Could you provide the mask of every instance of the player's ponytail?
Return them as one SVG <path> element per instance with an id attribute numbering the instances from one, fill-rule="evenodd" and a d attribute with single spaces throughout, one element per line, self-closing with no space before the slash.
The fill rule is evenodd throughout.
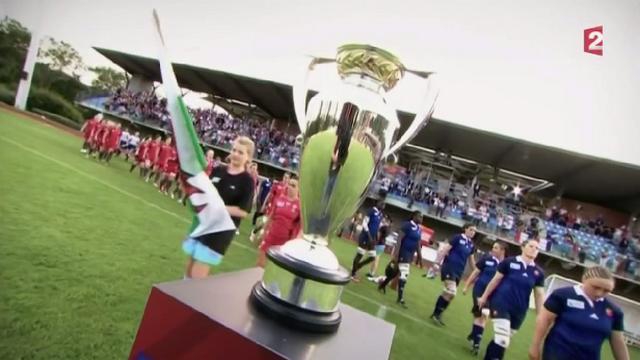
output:
<path id="1" fill-rule="evenodd" d="M 589 279 L 595 278 L 609 280 L 614 280 L 613 274 L 606 268 L 602 266 L 597 265 L 585 269 L 582 278 L 583 281 Z"/>

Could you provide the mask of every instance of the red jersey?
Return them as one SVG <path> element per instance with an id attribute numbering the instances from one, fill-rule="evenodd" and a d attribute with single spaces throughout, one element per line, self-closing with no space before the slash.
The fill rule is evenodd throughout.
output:
<path id="1" fill-rule="evenodd" d="M 148 148 L 150 141 L 143 141 L 138 147 L 136 151 L 136 159 L 140 162 L 145 160 L 146 159 L 146 155 L 148 151 Z"/>
<path id="2" fill-rule="evenodd" d="M 168 174 L 177 174 L 179 166 L 177 152 L 176 148 L 172 146 L 170 149 L 168 157 L 165 165 L 163 171 Z"/>
<path id="3" fill-rule="evenodd" d="M 159 149 L 157 162 L 160 167 L 163 168 L 165 167 L 168 160 L 173 150 L 174 149 L 172 145 L 162 144 Z"/>
<path id="4" fill-rule="evenodd" d="M 214 168 L 215 162 L 215 160 L 213 159 L 209 160 L 208 159 L 207 164 L 205 170 L 206 175 L 209 176 L 210 176 Z"/>
<path id="5" fill-rule="evenodd" d="M 106 137 L 105 146 L 110 149 L 112 150 L 116 150 L 118 148 L 122 132 L 121 128 L 113 127 L 115 128 L 110 128 L 108 132 L 106 133 Z"/>
<path id="6" fill-rule="evenodd" d="M 269 219 L 269 224 L 262 244 L 261 249 L 265 250 L 271 246 L 283 244 L 297 235 L 300 230 L 301 220 L 299 198 L 292 199 L 287 196 L 280 196 L 274 199 L 271 207 L 268 213 Z"/>
<path id="7" fill-rule="evenodd" d="M 103 123 L 97 123 L 94 130 L 92 138 L 92 142 L 97 145 L 101 145 L 104 137 L 104 134 L 107 128 L 105 124 Z"/>
<path id="8" fill-rule="evenodd" d="M 155 162 L 158 157 L 158 153 L 161 145 L 159 141 L 155 141 L 153 140 L 149 142 L 146 155 L 146 160 L 148 160 L 153 163 L 154 162 Z"/>
<path id="9" fill-rule="evenodd" d="M 281 181 L 275 181 L 269 193 L 267 202 L 265 205 L 265 213 L 268 213 L 275 198 L 277 198 L 285 194 L 287 188 L 287 184 L 286 184 Z"/>
<path id="10" fill-rule="evenodd" d="M 84 125 L 82 130 L 83 132 L 83 136 L 86 141 L 90 140 L 93 136 L 97 126 L 99 122 L 95 118 L 91 118 L 86 121 Z"/>

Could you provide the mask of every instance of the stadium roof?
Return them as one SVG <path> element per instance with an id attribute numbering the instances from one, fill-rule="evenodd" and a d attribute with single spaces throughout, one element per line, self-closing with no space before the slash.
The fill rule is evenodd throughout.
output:
<path id="1" fill-rule="evenodd" d="M 555 193 L 562 189 L 563 196 L 633 213 L 640 213 L 640 167 L 585 155 L 529 142 L 459 125 L 439 119 L 433 119 L 410 143 L 417 146 L 448 151 L 457 156 L 556 183 Z M 253 78 L 217 70 L 176 63 L 173 67 L 180 86 L 198 92 L 208 93 L 220 98 L 230 99 L 254 105 L 275 118 L 290 121 L 295 119 L 292 97 L 292 87 L 286 84 Z M 153 81 L 162 81 L 157 59 L 139 56 L 102 48 L 94 49 L 131 74 L 139 74 Z M 413 114 L 399 113 L 403 131 L 407 127 Z"/>

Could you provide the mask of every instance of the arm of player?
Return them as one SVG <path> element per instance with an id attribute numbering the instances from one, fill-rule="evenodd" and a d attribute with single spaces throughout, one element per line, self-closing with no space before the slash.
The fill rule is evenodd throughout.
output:
<path id="1" fill-rule="evenodd" d="M 467 261 L 468 265 L 471 269 L 475 269 L 476 267 L 476 262 L 475 264 L 473 253 L 468 257 Z"/>
<path id="2" fill-rule="evenodd" d="M 480 273 L 480 269 L 474 266 L 474 269 L 465 282 L 465 285 L 462 291 L 464 296 L 468 290 L 476 281 Z"/>
<path id="3" fill-rule="evenodd" d="M 538 286 L 534 288 L 534 297 L 536 313 L 540 314 L 541 310 L 543 310 L 543 305 L 545 293 L 544 287 Z"/>
<path id="4" fill-rule="evenodd" d="M 362 224 L 363 230 L 366 234 L 368 238 L 370 243 L 374 242 L 373 241 L 369 227 L 369 216 L 366 216 L 363 220 Z"/>
<path id="5" fill-rule="evenodd" d="M 613 315 L 612 333 L 610 337 L 610 344 L 615 360 L 626 360 L 630 359 L 629 353 L 627 347 L 625 343 L 623 332 L 624 332 L 624 314 L 620 311 L 616 310 Z"/>
<path id="6" fill-rule="evenodd" d="M 441 264 L 443 260 L 448 254 L 452 247 L 451 244 L 448 243 L 444 245 L 441 250 L 438 251 L 438 255 L 437 255 L 435 263 L 439 265 L 440 264 Z"/>
<path id="7" fill-rule="evenodd" d="M 529 360 L 541 360 L 541 355 L 542 345 L 547 334 L 551 326 L 555 320 L 557 316 L 556 314 L 550 311 L 543 307 L 538 313 L 534 332 L 531 344 L 529 350 Z"/>
<path id="8" fill-rule="evenodd" d="M 226 208 L 231 217 L 245 218 L 248 214 L 248 212 L 244 210 L 237 206 L 226 206 Z"/>
<path id="9" fill-rule="evenodd" d="M 419 265 L 421 268 L 423 265 L 423 260 L 421 250 L 421 242 L 418 242 L 416 246 L 416 248 L 415 252 L 418 257 Z"/>
<path id="10" fill-rule="evenodd" d="M 610 337 L 610 344 L 613 355 L 615 360 L 629 360 L 630 356 L 628 350 L 626 343 L 625 345 L 624 335 L 622 331 L 613 331 Z"/>
<path id="11" fill-rule="evenodd" d="M 268 192 L 266 197 L 262 204 L 262 206 L 259 212 L 266 213 L 268 208 L 268 204 L 270 204 L 270 201 L 272 197 L 272 192 L 273 188 Z"/>
<path id="12" fill-rule="evenodd" d="M 500 273 L 501 272 L 496 272 L 496 273 L 492 279 L 487 286 L 483 294 L 478 300 L 478 306 L 481 308 L 485 305 L 488 299 L 500 283 L 504 277 L 504 274 Z"/>
<path id="13" fill-rule="evenodd" d="M 398 241 L 396 243 L 394 247 L 392 252 L 391 261 L 395 262 L 397 263 L 399 255 L 400 247 L 401 249 L 402 239 L 404 237 L 400 237 Z"/>

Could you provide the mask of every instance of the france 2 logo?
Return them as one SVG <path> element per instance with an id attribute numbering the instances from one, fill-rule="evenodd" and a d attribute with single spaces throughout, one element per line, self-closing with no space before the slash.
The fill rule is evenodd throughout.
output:
<path id="1" fill-rule="evenodd" d="M 596 26 L 598 27 L 589 28 L 584 30 L 584 43 L 583 41 L 584 52 L 589 53 L 600 56 L 604 55 L 603 54 L 603 26 Z"/>

